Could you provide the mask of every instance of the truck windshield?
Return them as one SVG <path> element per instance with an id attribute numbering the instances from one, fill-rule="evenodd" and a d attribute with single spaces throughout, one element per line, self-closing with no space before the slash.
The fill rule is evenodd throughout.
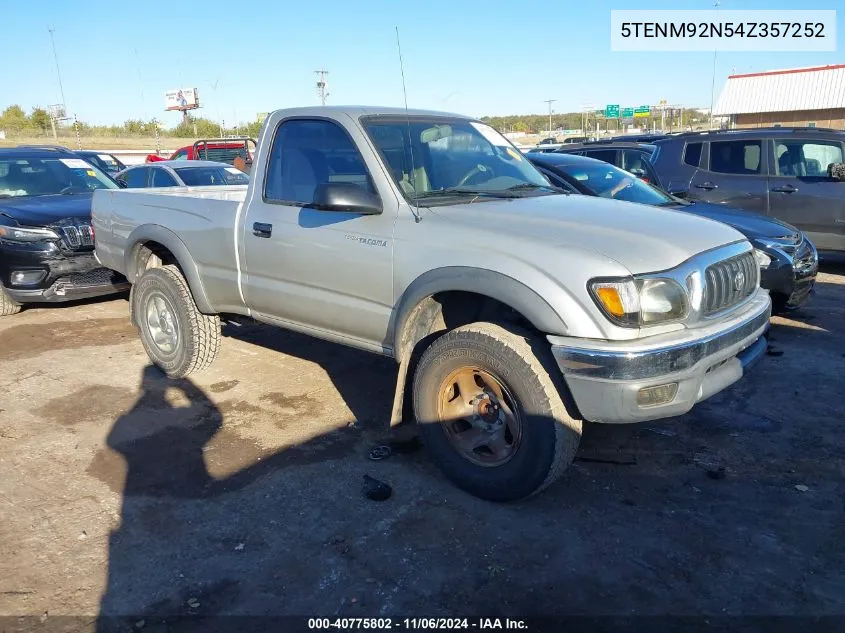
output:
<path id="1" fill-rule="evenodd" d="M 245 185 L 249 183 L 249 177 L 244 173 L 233 167 L 224 167 L 179 167 L 174 169 L 184 183 L 189 186 L 232 185 Z"/>
<path id="2" fill-rule="evenodd" d="M 80 158 L 15 158 L 0 159 L 0 198 L 84 193 L 99 189 L 117 189 L 118 185 L 95 166 Z"/>
<path id="3" fill-rule="evenodd" d="M 474 200 L 489 197 L 521 197 L 531 195 L 544 195 L 557 192 L 540 172 L 506 139 L 491 127 L 480 122 L 439 117 L 399 117 L 375 116 L 362 118 L 362 124 L 378 150 L 392 177 L 407 198 L 411 200 L 437 199 L 438 204 L 461 202 L 461 198 L 472 195 Z"/>

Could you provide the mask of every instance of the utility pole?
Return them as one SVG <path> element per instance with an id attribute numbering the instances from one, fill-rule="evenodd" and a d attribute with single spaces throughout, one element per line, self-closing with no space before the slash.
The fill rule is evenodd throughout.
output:
<path id="1" fill-rule="evenodd" d="M 316 84 L 317 92 L 321 102 L 321 105 L 326 106 L 326 100 L 329 95 L 327 91 L 327 83 L 325 78 L 329 71 L 322 69 L 314 71 L 318 76 L 318 80 Z"/>
<path id="2" fill-rule="evenodd" d="M 557 100 L 555 99 L 551 99 L 543 101 L 548 104 L 549 116 L 549 134 L 551 137 L 552 131 L 552 104 Z"/>
<path id="3" fill-rule="evenodd" d="M 710 118 L 710 129 L 713 130 L 713 113 L 714 103 L 715 81 L 716 66 L 717 52 L 717 48 L 714 43 L 713 68 L 712 67 L 711 89 Z M 716 22 L 718 22 L 718 11 L 720 4 L 719 0 L 714 0 L 714 6 L 716 13 Z"/>

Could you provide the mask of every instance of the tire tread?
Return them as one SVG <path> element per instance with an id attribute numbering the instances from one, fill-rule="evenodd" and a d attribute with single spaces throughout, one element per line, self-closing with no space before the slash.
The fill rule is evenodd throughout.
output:
<path id="1" fill-rule="evenodd" d="M 186 340 L 190 342 L 189 346 L 190 358 L 178 368 L 166 372 L 169 376 L 179 378 L 204 369 L 211 365 L 216 358 L 220 348 L 221 333 L 219 316 L 203 314 L 197 307 L 185 278 L 177 266 L 172 264 L 148 269 L 144 274 L 163 275 L 176 292 L 180 310 L 186 318 L 188 323 L 188 330 Z"/>
<path id="2" fill-rule="evenodd" d="M 10 316 L 19 313 L 22 307 L 20 304 L 14 301 L 9 297 L 4 288 L 0 285 L 0 316 Z"/>
<path id="3" fill-rule="evenodd" d="M 568 391 L 561 377 L 554 374 L 556 364 L 550 350 L 533 333 L 513 326 L 489 322 L 476 322 L 453 329 L 436 339 L 424 353 L 417 370 L 424 369 L 428 361 L 435 359 L 439 354 L 457 344 L 466 343 L 468 335 L 492 341 L 498 346 L 509 348 L 522 358 L 539 383 L 551 417 L 557 422 L 554 428 L 554 451 L 551 463 L 543 481 L 526 496 L 530 497 L 544 490 L 561 476 L 573 460 L 580 442 L 581 430 L 581 421 L 570 414 Z"/>

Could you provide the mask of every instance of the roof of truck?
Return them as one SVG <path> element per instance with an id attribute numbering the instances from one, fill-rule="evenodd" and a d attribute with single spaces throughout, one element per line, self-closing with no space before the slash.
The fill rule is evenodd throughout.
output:
<path id="1" fill-rule="evenodd" d="M 345 114 L 354 117 L 373 115 L 404 116 L 441 116 L 471 120 L 475 118 L 460 114 L 440 111 L 419 109 L 408 109 L 397 107 L 371 106 L 354 105 L 348 106 L 336 105 L 338 106 L 312 106 L 277 110 L 276 112 L 284 112 L 285 116 L 308 115 L 312 116 L 316 113 L 335 116 Z"/>

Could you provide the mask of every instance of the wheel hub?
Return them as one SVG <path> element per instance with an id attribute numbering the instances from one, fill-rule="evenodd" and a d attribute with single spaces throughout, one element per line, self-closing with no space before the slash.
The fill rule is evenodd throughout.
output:
<path id="1" fill-rule="evenodd" d="M 504 383 L 487 371 L 474 367 L 465 367 L 453 371 L 441 385 L 438 408 L 442 429 L 458 452 L 469 461 L 482 466 L 498 466 L 510 460 L 521 442 L 523 424 L 521 410 L 517 403 Z"/>
<path id="2" fill-rule="evenodd" d="M 489 432 L 493 432 L 502 427 L 505 422 L 500 405 L 494 395 L 485 392 L 474 397 L 471 402 L 474 410 L 472 418 L 473 424 Z"/>
<path id="3" fill-rule="evenodd" d="M 177 349 L 179 342 L 179 331 L 170 302 L 164 295 L 156 292 L 150 295 L 146 301 L 145 320 L 148 333 L 154 345 L 162 352 L 166 354 L 172 354 Z"/>

